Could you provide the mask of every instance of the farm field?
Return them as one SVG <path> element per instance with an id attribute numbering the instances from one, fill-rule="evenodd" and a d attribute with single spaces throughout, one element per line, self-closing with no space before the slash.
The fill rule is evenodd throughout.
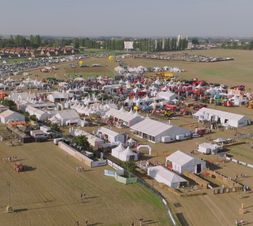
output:
<path id="1" fill-rule="evenodd" d="M 130 225 L 133 221 L 138 222 L 137 219 L 142 218 L 150 225 L 169 225 L 167 213 L 159 199 L 140 185 L 124 185 L 117 183 L 114 179 L 103 176 L 103 172 L 104 168 L 88 169 L 81 173 L 77 173 L 75 169 L 79 162 L 66 155 L 52 143 L 27 144 L 20 146 L 12 147 L 6 146 L 2 143 L 0 147 L 0 155 L 2 162 L 0 166 L 0 175 L 1 179 L 0 184 L 0 225 L 9 226 L 13 226 L 20 225 L 24 226 L 34 225 L 67 226 L 76 225 L 76 221 L 80 221 L 80 225 L 85 225 L 85 220 L 89 221 L 90 225 Z M 10 162 L 2 160 L 6 156 L 17 156 L 20 162 L 30 167 L 30 171 L 19 173 L 15 172 Z M 8 203 L 8 182 L 10 182 L 11 204 L 17 212 L 9 214 L 4 212 L 5 208 Z M 86 193 L 86 199 L 81 203 L 80 196 L 81 191 Z"/>

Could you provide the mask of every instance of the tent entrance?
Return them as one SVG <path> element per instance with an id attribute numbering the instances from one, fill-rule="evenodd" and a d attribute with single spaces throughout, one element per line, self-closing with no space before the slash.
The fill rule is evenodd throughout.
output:
<path id="1" fill-rule="evenodd" d="M 197 173 L 196 171 L 197 175 L 199 173 L 201 173 L 201 164 L 197 164 L 197 171 L 196 169 Z"/>

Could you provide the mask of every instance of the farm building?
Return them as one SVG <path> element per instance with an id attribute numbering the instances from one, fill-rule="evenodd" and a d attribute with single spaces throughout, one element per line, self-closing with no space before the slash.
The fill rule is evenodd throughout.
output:
<path id="1" fill-rule="evenodd" d="M 219 123 L 223 126 L 235 127 L 236 128 L 248 125 L 252 122 L 246 117 L 246 116 L 238 114 L 223 111 L 207 108 L 201 108 L 200 110 L 196 112 L 193 116 L 199 120 L 200 121 L 204 121 L 215 122 Z"/>
<path id="2" fill-rule="evenodd" d="M 47 98 L 50 102 L 57 103 L 66 101 L 68 99 L 67 94 L 59 92 L 54 92 L 50 94 L 47 96 Z"/>
<path id="3" fill-rule="evenodd" d="M 162 183 L 172 188 L 178 188 L 182 186 L 187 186 L 188 184 L 188 182 L 186 180 L 175 173 L 171 171 L 170 171 L 162 166 L 154 166 L 148 168 L 147 173 L 150 177 L 154 178 L 157 182 Z"/>
<path id="4" fill-rule="evenodd" d="M 49 119 L 52 123 L 59 124 L 62 126 L 67 125 L 75 124 L 79 124 L 80 120 L 80 118 L 78 114 L 75 110 L 63 110 L 61 111 L 60 111 L 55 115 L 51 118 Z"/>
<path id="5" fill-rule="evenodd" d="M 147 117 L 145 119 L 138 123 L 132 126 L 131 129 L 134 130 L 135 134 L 154 143 L 163 142 L 171 142 L 177 140 L 181 140 L 186 139 L 191 137 L 191 132 L 187 129 L 182 128 L 174 125 L 168 124 L 154 120 L 151 119 Z"/>
<path id="6" fill-rule="evenodd" d="M 29 113 L 30 117 L 31 115 L 35 115 L 37 119 L 37 120 L 42 121 L 43 121 L 47 120 L 50 116 L 50 114 L 42 110 L 36 108 L 30 105 L 27 106 L 25 111 Z"/>
<path id="7" fill-rule="evenodd" d="M 177 95 L 175 93 L 168 91 L 164 92 L 158 92 L 156 96 L 158 98 L 164 99 L 165 101 L 170 102 L 171 102 L 177 98 Z"/>
<path id="8" fill-rule="evenodd" d="M 223 148 L 219 145 L 210 143 L 201 143 L 203 144 L 199 144 L 198 147 L 198 152 L 205 154 L 216 154 Z"/>
<path id="9" fill-rule="evenodd" d="M 1 123 L 5 124 L 9 122 L 18 121 L 25 121 L 25 117 L 21 114 L 17 112 L 15 112 L 11 110 L 5 110 L 7 111 L 2 111 L 4 112 L 0 113 L 0 119 Z"/>
<path id="10" fill-rule="evenodd" d="M 70 135 L 75 136 L 86 136 L 88 141 L 90 145 L 96 149 L 101 148 L 103 146 L 104 142 L 103 140 L 85 131 L 78 129 L 70 128 L 69 131 Z"/>
<path id="11" fill-rule="evenodd" d="M 178 150 L 167 157 L 166 158 L 166 166 L 170 169 L 181 174 L 184 174 L 185 172 L 189 172 L 197 174 L 201 173 L 206 167 L 206 165 L 205 161 L 201 160 L 198 159 L 190 155 Z"/>
<path id="12" fill-rule="evenodd" d="M 118 133 L 110 129 L 103 127 L 102 127 L 98 129 L 97 134 L 102 136 L 100 137 L 104 139 L 104 140 L 108 140 L 110 143 L 121 142 L 119 143 L 124 143 L 126 139 L 126 136 L 123 134 Z"/>
<path id="13" fill-rule="evenodd" d="M 112 117 L 118 124 L 123 126 L 130 127 L 135 124 L 143 120 L 143 117 L 141 116 L 136 112 L 130 112 L 126 111 L 122 108 L 119 110 L 111 108 L 105 115 L 108 119 L 108 117 Z"/>
<path id="14" fill-rule="evenodd" d="M 127 147 L 126 150 L 121 143 L 120 145 L 112 149 L 111 155 L 120 160 L 125 162 L 128 161 L 132 160 L 136 161 L 138 160 L 138 156 L 137 153 L 134 152 L 129 149 L 131 148 Z"/>

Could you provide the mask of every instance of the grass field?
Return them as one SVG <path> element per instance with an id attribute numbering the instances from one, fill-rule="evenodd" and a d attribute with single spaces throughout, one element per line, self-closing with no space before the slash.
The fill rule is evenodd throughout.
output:
<path id="1" fill-rule="evenodd" d="M 234 50 L 214 49 L 215 50 L 191 51 L 186 51 L 187 53 L 192 54 L 200 55 L 213 56 L 234 57 L 236 59 L 234 61 L 211 63 L 203 63 L 187 62 L 177 61 L 179 62 L 157 60 L 135 59 L 129 59 L 125 60 L 126 63 L 132 66 L 142 65 L 151 67 L 152 66 L 163 66 L 167 65 L 174 66 L 187 70 L 185 73 L 180 74 L 180 78 L 191 79 L 195 77 L 212 82 L 224 83 L 229 85 L 244 84 L 248 87 L 252 89 L 253 87 L 253 51 L 238 50 Z"/>
<path id="2" fill-rule="evenodd" d="M 66 155 L 59 149 L 51 143 L 29 144 L 16 147 L 10 147 L 6 146 L 2 143 L 0 147 L 0 153 L 1 161 L 3 157 L 15 155 L 22 163 L 34 168 L 28 172 L 18 173 L 13 170 L 10 162 L 3 161 L 0 165 L 0 225 L 9 226 L 27 226 L 31 225 L 42 226 L 67 226 L 76 225 L 75 223 L 78 219 L 83 226 L 86 219 L 93 225 L 130 225 L 133 221 L 142 217 L 150 225 L 169 225 L 166 211 L 158 197 L 154 195 L 143 187 L 139 185 L 124 185 L 116 182 L 114 179 L 103 176 L 103 168 L 89 169 L 82 173 L 76 173 L 75 168 L 80 163 Z M 4 213 L 5 207 L 8 203 L 8 189 L 7 182 L 11 183 L 11 205 L 15 208 L 16 212 L 11 214 Z M 87 199 L 83 202 L 80 201 L 80 193 L 85 191 Z"/>
<path id="3" fill-rule="evenodd" d="M 253 89 L 253 51 L 239 50 L 233 50 L 215 49 L 213 50 L 185 51 L 190 54 L 213 56 L 234 57 L 234 61 L 210 63 L 185 62 L 181 61 L 170 61 L 147 59 L 124 59 L 124 62 L 131 66 L 137 66 L 141 65 L 149 67 L 158 66 L 174 66 L 185 70 L 186 72 L 180 74 L 178 78 L 187 79 L 191 79 L 197 77 L 197 78 L 211 82 L 223 83 L 232 86 L 234 85 L 245 84 L 248 88 Z M 59 69 L 51 73 L 43 73 L 38 70 L 31 71 L 31 77 L 44 78 L 51 76 L 62 79 L 67 79 L 69 75 L 78 74 L 82 76 L 93 76 L 104 75 L 111 76 L 115 73 L 113 69 L 117 66 L 117 62 L 110 62 L 107 57 L 105 58 L 100 58 L 90 57 L 85 60 L 85 64 L 89 65 L 96 64 L 100 64 L 104 66 L 100 68 L 93 68 L 89 67 L 85 68 L 70 68 L 69 63 L 62 64 L 57 66 Z M 149 74 L 154 76 L 154 73 Z M 16 77 L 20 79 L 20 76 Z"/>

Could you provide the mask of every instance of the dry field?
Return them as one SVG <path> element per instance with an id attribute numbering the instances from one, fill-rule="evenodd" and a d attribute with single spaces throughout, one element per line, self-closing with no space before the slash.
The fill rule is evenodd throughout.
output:
<path id="1" fill-rule="evenodd" d="M 0 169 L 0 225 L 7 226 L 28 226 L 33 225 L 40 226 L 75 226 L 77 220 L 80 221 L 80 226 L 85 224 L 85 220 L 89 221 L 91 225 L 129 225 L 133 222 L 142 217 L 150 225 L 169 225 L 166 210 L 164 209 L 160 200 L 150 192 L 140 185 L 124 185 L 117 182 L 114 179 L 103 176 L 103 172 L 104 168 L 88 169 L 81 173 L 76 172 L 75 167 L 79 165 L 79 162 L 66 155 L 52 143 L 36 143 L 13 147 L 6 146 L 2 143 L 0 147 L 0 154 L 1 160 Z M 15 172 L 12 167 L 12 163 L 3 161 L 2 158 L 9 156 L 17 156 L 21 163 L 32 167 L 30 171 L 19 173 Z M 5 208 L 8 203 L 8 182 L 10 182 L 11 205 L 15 208 L 16 212 L 9 214 L 5 213 Z M 86 198 L 84 202 L 81 202 L 80 197 L 81 192 L 86 192 Z"/>
<path id="2" fill-rule="evenodd" d="M 201 63 L 177 61 L 152 60 L 150 59 L 134 59 L 130 58 L 123 61 L 130 66 L 137 66 L 141 65 L 149 67 L 156 66 L 174 66 L 185 70 L 186 72 L 180 74 L 178 78 L 187 79 L 191 79 L 196 77 L 200 79 L 209 81 L 210 82 L 214 82 L 226 84 L 232 86 L 234 85 L 245 84 L 248 88 L 253 89 L 253 51 L 239 50 L 234 50 L 214 49 L 216 50 L 185 51 L 190 54 L 213 56 L 234 57 L 234 61 L 210 63 Z M 43 73 L 38 70 L 31 71 L 31 77 L 35 77 L 41 79 L 49 77 L 55 77 L 61 79 L 66 79 L 70 76 L 68 75 L 79 74 L 83 76 L 114 75 L 114 68 L 118 64 L 115 62 L 111 62 L 106 58 L 96 58 L 92 57 L 85 60 L 85 64 L 89 65 L 96 64 L 100 64 L 104 67 L 93 68 L 89 67 L 79 68 L 80 67 L 72 68 L 68 65 L 71 63 L 65 63 L 57 66 L 58 70 L 48 73 Z M 19 75 L 15 77 L 17 78 L 23 77 Z M 154 73 L 150 74 L 154 76 Z"/>
<path id="3" fill-rule="evenodd" d="M 244 84 L 253 90 L 253 51 L 233 50 L 216 49 L 214 50 L 192 51 L 186 51 L 187 53 L 192 54 L 200 55 L 213 56 L 234 57 L 236 59 L 234 61 L 211 63 L 203 63 L 187 62 L 177 61 L 179 62 L 157 60 L 135 59 L 129 59 L 124 61 L 131 66 L 136 66 L 141 65 L 150 67 L 153 66 L 173 66 L 181 68 L 186 70 L 186 72 L 180 74 L 179 78 L 187 79 L 191 79 L 196 77 L 200 79 L 209 81 L 210 82 L 214 82 L 221 83 L 233 86 L 234 85 Z"/>

